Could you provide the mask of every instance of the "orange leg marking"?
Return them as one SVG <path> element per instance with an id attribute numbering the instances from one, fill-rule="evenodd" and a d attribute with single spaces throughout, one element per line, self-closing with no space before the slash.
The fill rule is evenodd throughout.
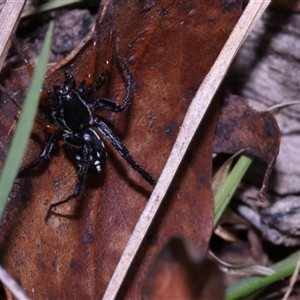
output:
<path id="1" fill-rule="evenodd" d="M 107 46 L 106 55 L 104 63 L 104 75 L 105 75 L 111 71 L 111 64 L 113 52 L 113 31 L 114 33 L 113 26 L 113 7 L 111 3 L 109 11 L 110 25 L 110 29 Z M 94 77 L 96 60 L 97 50 L 97 45 L 98 41 L 97 40 L 99 35 L 97 31 L 95 31 L 93 39 L 93 43 L 88 67 L 88 73 L 86 78 L 86 82 L 89 87 L 93 86 L 95 79 Z"/>

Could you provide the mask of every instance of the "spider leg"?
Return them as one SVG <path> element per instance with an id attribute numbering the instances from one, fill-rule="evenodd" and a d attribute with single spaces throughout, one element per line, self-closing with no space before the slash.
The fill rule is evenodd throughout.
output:
<path id="1" fill-rule="evenodd" d="M 45 161 L 49 156 L 53 148 L 55 142 L 57 138 L 57 133 L 50 133 L 47 138 L 44 144 L 44 146 L 39 156 L 39 157 L 29 164 L 28 165 L 21 168 L 18 174 L 18 177 L 24 173 L 25 172 L 39 165 Z"/>
<path id="2" fill-rule="evenodd" d="M 14 34 L 12 34 L 11 37 L 12 41 L 17 49 L 24 63 L 28 73 L 32 77 L 34 69 L 30 62 L 29 61 L 26 57 L 21 47 L 19 42 Z"/>
<path id="3" fill-rule="evenodd" d="M 152 185 L 155 185 L 156 182 L 154 178 L 141 167 L 133 158 L 130 154 L 128 150 L 125 146 L 121 141 L 105 123 L 97 119 L 94 119 L 92 126 L 94 126 L 106 137 L 119 153 L 127 162 L 130 166 L 140 174 L 146 181 Z"/>
<path id="4" fill-rule="evenodd" d="M 107 45 L 106 54 L 104 62 L 104 70 L 101 74 L 97 80 L 95 80 L 95 69 L 98 44 L 99 33 L 96 29 L 94 33 L 93 41 L 88 67 L 88 73 L 82 85 L 86 84 L 90 90 L 90 91 L 95 92 L 99 90 L 102 86 L 105 81 L 107 80 L 108 74 L 111 70 L 111 63 L 113 51 L 112 52 L 113 44 L 114 23 L 113 20 L 113 0 L 109 7 L 110 29 Z M 101 22 L 102 14 L 98 14 L 100 20 L 97 19 L 96 23 Z"/>
<path id="5" fill-rule="evenodd" d="M 67 82 L 73 87 L 71 88 L 76 88 L 76 81 L 73 74 L 71 69 L 68 66 L 65 70 L 64 74 Z"/>
<path id="6" fill-rule="evenodd" d="M 34 68 L 31 64 L 29 60 L 26 56 L 22 50 L 21 46 L 19 42 L 14 34 L 12 34 L 11 37 L 12 41 L 17 49 L 24 63 L 28 73 L 29 73 L 30 77 L 34 76 L 33 75 Z M 43 88 L 41 91 L 41 98 L 44 100 L 48 100 L 49 98 L 49 97 L 53 96 L 49 88 L 44 84 Z"/>
<path id="7" fill-rule="evenodd" d="M 123 101 L 121 105 L 118 104 L 108 99 L 104 98 L 102 98 L 96 99 L 92 105 L 92 110 L 99 108 L 115 112 L 121 112 L 125 111 L 128 107 L 130 103 L 131 94 L 132 90 L 133 82 L 132 74 L 128 66 L 128 65 L 122 57 L 118 54 L 116 54 L 119 63 L 123 70 L 124 79 L 126 87 L 125 88 L 125 93 Z"/>
<path id="8" fill-rule="evenodd" d="M 47 221 L 51 215 L 52 211 L 53 208 L 61 205 L 77 197 L 81 194 L 83 187 L 84 182 L 89 166 L 90 163 L 89 158 L 91 151 L 91 149 L 89 145 L 85 145 L 83 146 L 82 157 L 82 161 L 81 166 L 78 173 L 78 179 L 76 185 L 72 194 L 65 199 L 57 202 L 50 205 L 45 218 L 45 222 L 48 222 Z"/>
<path id="9" fill-rule="evenodd" d="M 16 127 L 17 122 L 21 109 L 20 105 L 16 99 L 12 94 L 5 90 L 5 89 L 1 84 L 0 86 L 0 91 L 18 108 L 18 111 L 15 117 L 14 118 L 13 122 L 8 131 L 6 135 L 7 137 L 10 136 L 11 132 L 13 132 Z"/>

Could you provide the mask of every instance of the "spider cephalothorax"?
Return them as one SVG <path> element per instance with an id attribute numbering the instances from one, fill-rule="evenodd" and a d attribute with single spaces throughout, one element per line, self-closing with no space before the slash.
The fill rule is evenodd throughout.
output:
<path id="1" fill-rule="evenodd" d="M 97 80 L 91 80 L 94 66 L 89 66 L 87 79 L 82 82 L 77 86 L 76 81 L 70 68 L 65 69 L 65 82 L 59 86 L 55 86 L 52 91 L 48 86 L 44 87 L 51 106 L 46 113 L 46 121 L 39 119 L 40 123 L 47 125 L 49 133 L 39 157 L 29 164 L 21 169 L 19 175 L 23 174 L 26 171 L 35 167 L 43 162 L 50 154 L 56 141 L 60 138 L 74 150 L 77 163 L 79 169 L 78 174 L 78 179 L 73 193 L 65 199 L 55 203 L 51 204 L 46 219 L 51 213 L 52 208 L 68 201 L 80 195 L 88 169 L 101 173 L 106 162 L 107 154 L 101 136 L 108 140 L 133 169 L 137 171 L 143 178 L 151 184 L 155 184 L 155 180 L 133 159 L 128 150 L 121 141 L 109 127 L 101 120 L 92 113 L 97 109 L 101 109 L 116 112 L 123 112 L 129 106 L 133 82 L 132 81 L 132 75 L 128 66 L 117 50 L 116 56 L 117 62 L 122 70 L 125 84 L 125 93 L 123 101 L 120 105 L 106 98 L 94 98 L 93 94 L 100 89 L 107 79 L 110 68 L 110 59 L 106 59 L 105 71 L 103 71 Z M 110 35 L 110 42 L 112 39 L 112 29 Z M 96 48 L 96 42 L 94 42 L 92 47 Z M 95 55 L 96 51 L 92 51 L 92 55 Z M 95 61 L 95 56 L 90 59 Z M 112 52 L 110 48 L 108 53 Z"/>

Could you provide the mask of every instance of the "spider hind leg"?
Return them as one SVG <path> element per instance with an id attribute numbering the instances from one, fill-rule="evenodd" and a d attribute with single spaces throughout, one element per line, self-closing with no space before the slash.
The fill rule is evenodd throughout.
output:
<path id="1" fill-rule="evenodd" d="M 79 169 L 78 173 L 78 177 L 73 193 L 65 199 L 57 202 L 50 205 L 46 216 L 45 221 L 47 221 L 53 212 L 53 208 L 54 208 L 68 202 L 73 199 L 77 197 L 82 193 L 83 187 L 84 182 L 89 168 L 90 168 L 100 174 L 106 163 L 107 156 L 104 144 L 98 134 L 91 128 L 87 128 L 87 129 L 79 134 L 75 135 L 65 135 L 63 138 L 65 143 L 73 147 L 75 151 L 75 156 Z"/>
<path id="2" fill-rule="evenodd" d="M 93 125 L 104 135 L 115 148 L 118 152 L 134 170 L 136 170 L 146 181 L 152 185 L 156 185 L 156 180 L 139 165 L 134 159 L 131 155 L 129 151 L 122 142 L 106 124 L 98 119 L 94 118 L 94 123 Z"/>
<path id="3" fill-rule="evenodd" d="M 68 202 L 73 199 L 77 197 L 81 194 L 83 188 L 83 184 L 86 176 L 89 165 L 86 161 L 84 165 L 83 163 L 81 167 L 79 170 L 78 175 L 78 179 L 76 185 L 72 194 L 65 199 L 51 204 L 48 209 L 45 219 L 45 221 L 46 223 L 53 212 L 53 208 L 61 205 Z"/>
<path id="4" fill-rule="evenodd" d="M 29 164 L 21 168 L 18 174 L 18 178 L 19 177 L 29 170 L 30 170 L 41 164 L 48 158 L 49 158 L 50 154 L 57 139 L 57 134 L 55 133 L 50 133 L 45 142 L 42 150 L 40 154 L 37 159 L 36 159 Z"/>

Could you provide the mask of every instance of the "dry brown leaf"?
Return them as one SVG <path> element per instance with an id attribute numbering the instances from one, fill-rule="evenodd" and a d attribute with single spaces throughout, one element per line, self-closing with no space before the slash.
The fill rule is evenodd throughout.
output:
<path id="1" fill-rule="evenodd" d="M 259 196 L 261 200 L 263 200 L 267 191 L 268 180 L 275 163 L 279 150 L 281 134 L 277 123 L 273 115 L 269 111 L 258 112 L 247 105 L 246 101 L 242 97 L 235 95 L 229 95 L 223 102 L 221 109 L 214 142 L 214 151 L 217 153 L 236 153 L 243 150 L 245 154 L 251 155 L 260 158 L 268 164 L 263 181 Z"/>
<path id="2" fill-rule="evenodd" d="M 201 251 L 192 243 L 188 239 L 176 238 L 174 237 L 169 240 L 156 257 L 151 267 L 145 280 L 143 296 L 143 299 L 151 299 L 153 300 L 160 299 L 224 299 L 224 285 L 221 271 L 218 266 L 208 255 Z"/>
<path id="3" fill-rule="evenodd" d="M 2 226 L 2 252 L 1 261 L 33 298 L 62 298 L 66 295 L 71 298 L 89 298 L 102 296 L 135 224 L 151 192 L 151 187 L 119 157 L 114 149 L 108 145 L 109 162 L 101 176 L 90 174 L 87 179 L 85 192 L 77 199 L 60 207 L 58 212 L 67 216 L 63 217 L 52 216 L 46 225 L 44 220 L 49 204 L 62 199 L 71 193 L 77 178 L 73 152 L 60 143 L 55 149 L 50 160 L 17 182 L 5 214 Z M 137 3 L 132 1 L 127 3 L 117 2 L 115 9 L 116 37 L 120 38 L 120 53 L 129 62 L 135 84 L 131 107 L 124 114 L 100 113 L 108 124 L 119 135 L 134 157 L 147 171 L 158 177 L 166 161 L 186 111 L 199 85 L 215 60 L 241 13 L 241 0 L 230 5 L 225 1 L 199 2 L 165 1 L 161 3 Z M 211 187 L 211 160 L 213 133 L 215 129 L 218 106 L 217 101 L 207 115 L 179 171 L 181 178 L 176 179 L 154 223 L 122 289 L 120 296 L 131 299 L 141 293 L 141 285 L 153 257 L 168 238 L 174 234 L 189 236 L 202 250 L 206 250 L 212 231 L 213 205 Z M 85 43 L 72 59 L 61 62 L 59 69 L 48 73 L 46 83 L 51 87 L 64 81 L 62 64 L 70 64 L 78 82 L 84 79 L 91 43 Z M 103 95 L 120 102 L 125 90 L 115 63 L 110 82 L 96 97 Z M 28 151 L 27 162 L 36 156 L 44 138 L 44 131 L 36 125 Z M 107 41 L 109 25 L 107 21 L 101 24 L 97 71 L 101 72 Z M 20 88 L 21 81 L 26 81 L 26 75 L 22 77 L 13 77 L 15 81 L 9 82 L 7 76 L 5 83 L 7 89 L 13 92 Z M 5 112 L 0 129 L 6 134 L 15 114 L 15 112 Z M 12 103 L 2 103 L 6 110 Z"/>

